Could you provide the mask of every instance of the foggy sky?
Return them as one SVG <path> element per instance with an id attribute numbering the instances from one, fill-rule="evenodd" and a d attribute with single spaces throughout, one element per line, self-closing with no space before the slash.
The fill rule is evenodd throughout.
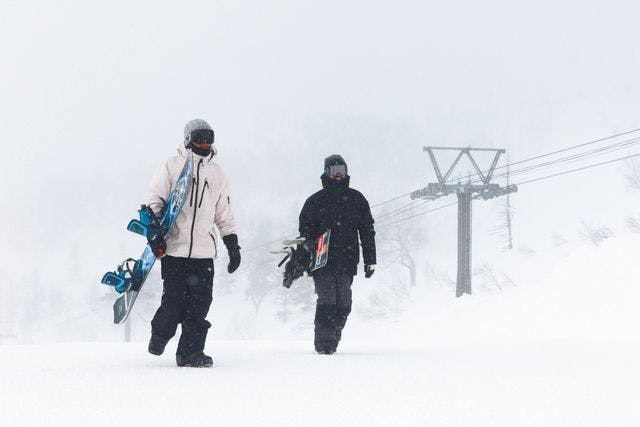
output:
<path id="1" fill-rule="evenodd" d="M 305 198 L 319 188 L 323 157 L 340 152 L 348 161 L 353 183 L 374 204 L 419 188 L 434 179 L 423 145 L 505 147 L 515 160 L 639 126 L 640 61 L 637 1 L 541 1 L 534 4 L 508 1 L 462 2 L 360 1 L 184 2 L 169 6 L 152 2 L 93 4 L 70 1 L 54 2 L 5 2 L 0 5 L 0 130 L 3 152 L 0 164 L 6 184 L 2 217 L 10 226 L 1 231 L 4 274 L 12 275 L 10 266 L 31 269 L 36 262 L 50 275 L 74 250 L 86 269 L 100 275 L 124 248 L 135 250 L 141 245 L 123 230 L 142 201 L 154 168 L 181 144 L 183 123 L 197 116 L 209 121 L 215 129 L 220 161 L 230 177 L 242 243 L 252 246 L 295 232 L 297 215 Z M 523 236 L 531 246 L 554 231 L 575 232 L 571 228 L 583 218 L 608 222 L 622 205 L 633 206 L 637 199 L 628 198 L 616 166 L 592 175 L 565 178 L 562 187 L 544 183 L 514 197 Z M 455 211 L 430 219 L 430 237 L 449 249 L 454 246 Z M 489 202 L 474 209 L 479 228 L 488 227 L 494 215 Z"/>

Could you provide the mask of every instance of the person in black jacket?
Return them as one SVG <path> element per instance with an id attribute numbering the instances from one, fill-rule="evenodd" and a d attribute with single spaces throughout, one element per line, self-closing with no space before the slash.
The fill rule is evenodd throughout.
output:
<path id="1" fill-rule="evenodd" d="M 376 255 L 374 223 L 368 202 L 360 192 L 349 187 L 349 177 L 346 161 L 339 155 L 331 155 L 324 160 L 324 172 L 321 178 L 323 189 L 315 193 L 306 200 L 299 217 L 299 232 L 309 243 L 315 244 L 317 237 L 331 229 L 327 265 L 312 272 L 317 296 L 315 319 L 315 350 L 321 354 L 332 354 L 336 351 L 344 326 L 351 311 L 352 299 L 351 285 L 356 274 L 359 260 L 359 248 L 358 235 L 362 244 L 365 277 L 369 278 L 373 275 L 376 265 Z"/>

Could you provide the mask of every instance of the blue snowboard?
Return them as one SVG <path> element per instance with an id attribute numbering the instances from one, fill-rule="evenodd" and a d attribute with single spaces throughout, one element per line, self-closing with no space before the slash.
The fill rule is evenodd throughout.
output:
<path id="1" fill-rule="evenodd" d="M 148 243 L 137 261 L 131 258 L 126 260 L 113 272 L 106 272 L 101 281 L 105 285 L 113 286 L 116 291 L 121 294 L 114 303 L 114 323 L 121 324 L 125 322 L 145 281 L 151 270 L 156 259 Z M 127 227 L 128 230 L 145 236 L 150 232 L 158 232 L 164 236 L 169 234 L 191 190 L 193 163 L 193 156 L 190 151 L 181 172 L 171 191 L 160 219 L 155 218 L 152 210 L 143 204 L 139 212 L 140 220 L 131 220 Z"/>

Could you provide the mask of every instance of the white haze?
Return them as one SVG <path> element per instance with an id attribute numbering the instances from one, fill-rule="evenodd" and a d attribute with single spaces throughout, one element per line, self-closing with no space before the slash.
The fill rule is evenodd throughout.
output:
<path id="1" fill-rule="evenodd" d="M 348 162 L 353 185 L 375 204 L 423 187 L 434 179 L 423 145 L 506 148 L 513 161 L 640 126 L 640 56 L 637 1 L 543 1 L 531 3 L 489 0 L 484 2 L 360 1 L 181 2 L 174 4 L 151 2 L 3 2 L 0 6 L 0 138 L 3 154 L 0 163 L 4 185 L 0 237 L 1 333 L 17 343 L 110 337 L 109 312 L 113 294 L 99 284 L 100 275 L 125 257 L 138 255 L 144 242 L 124 229 L 142 201 L 153 169 L 181 143 L 183 124 L 194 116 L 206 119 L 215 127 L 219 159 L 231 179 L 241 245 L 245 250 L 295 232 L 302 201 L 318 189 L 323 157 L 340 152 Z M 632 212 L 639 199 L 626 189 L 618 165 L 522 187 L 512 200 L 517 210 L 514 238 L 521 249 L 543 251 L 553 234 L 576 237 L 582 220 L 621 228 L 625 212 Z M 455 278 L 455 207 L 408 222 L 403 233 L 424 233 L 426 238 L 413 254 Z M 496 221 L 497 200 L 474 205 L 474 263 L 495 262 L 501 258 L 500 243 L 487 232 Z M 73 318 L 74 326 L 45 328 L 51 319 L 82 311 L 84 305 L 102 316 Z M 269 259 L 268 246 L 245 254 L 241 272 Z M 250 302 L 228 297 L 226 307 L 214 306 L 215 313 L 245 312 Z M 383 271 L 363 286 L 385 286 Z M 226 262 L 224 255 L 216 264 L 219 273 Z"/>

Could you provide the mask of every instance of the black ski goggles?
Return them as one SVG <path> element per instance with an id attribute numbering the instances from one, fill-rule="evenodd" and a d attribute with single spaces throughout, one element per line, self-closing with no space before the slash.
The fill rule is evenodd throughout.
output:
<path id="1" fill-rule="evenodd" d="M 194 144 L 214 144 L 214 131 L 210 129 L 200 129 L 192 132 L 190 136 L 190 142 Z"/>
<path id="2" fill-rule="evenodd" d="M 328 177 L 333 179 L 346 177 L 347 173 L 347 166 L 343 164 L 338 164 L 336 165 L 332 165 L 328 166 L 325 168 L 325 172 Z"/>

